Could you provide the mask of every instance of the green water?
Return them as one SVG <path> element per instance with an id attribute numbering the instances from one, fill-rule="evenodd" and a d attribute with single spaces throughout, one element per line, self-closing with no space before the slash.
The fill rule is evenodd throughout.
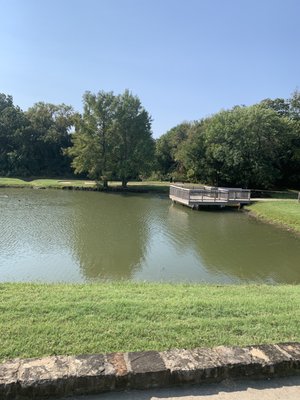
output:
<path id="1" fill-rule="evenodd" d="M 176 282 L 239 283 L 251 282 L 266 283 L 300 283 L 300 238 L 290 233 L 270 225 L 259 222 L 239 211 L 194 211 L 179 205 L 172 205 L 168 198 L 156 195 L 110 194 L 105 193 L 50 190 L 16 189 L 0 189 L 0 281 L 73 282 L 93 282 L 107 280 L 161 281 Z"/>

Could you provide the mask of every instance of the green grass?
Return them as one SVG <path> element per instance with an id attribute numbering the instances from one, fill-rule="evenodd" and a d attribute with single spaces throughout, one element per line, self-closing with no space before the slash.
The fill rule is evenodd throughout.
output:
<path id="1" fill-rule="evenodd" d="M 19 186 L 29 186 L 28 182 L 26 182 L 23 180 L 15 178 L 0 178 L 0 187 Z"/>
<path id="2" fill-rule="evenodd" d="M 30 187 L 53 188 L 62 188 L 66 186 L 83 187 L 96 187 L 96 182 L 87 180 L 53 179 L 45 179 L 25 180 L 14 178 L 0 178 L 0 187 L 14 187 L 18 186 L 23 187 Z"/>
<path id="3" fill-rule="evenodd" d="M 251 205 L 246 207 L 246 209 L 250 210 L 254 215 L 260 218 L 269 222 L 277 224 L 293 230 L 300 233 L 300 203 L 296 200 L 280 200 L 278 201 L 265 201 L 257 202 Z"/>
<path id="4" fill-rule="evenodd" d="M 211 286 L 207 285 L 131 283 L 124 282 L 87 285 L 57 284 L 0 284 L 0 360 L 18 357 L 33 357 L 58 354 L 74 354 L 148 350 L 153 349 L 160 350 L 174 348 L 192 348 L 201 346 L 230 345 L 241 345 L 300 340 L 300 286 Z"/>
<path id="5" fill-rule="evenodd" d="M 13 178 L 0 178 L 0 187 L 22 187 L 45 188 L 52 188 L 61 189 L 65 187 L 84 188 L 94 188 L 97 186 L 95 181 L 86 179 L 87 180 L 61 179 L 39 179 L 27 181 L 21 179 Z M 169 182 L 151 181 L 144 181 L 142 182 L 129 182 L 128 185 L 129 191 L 132 187 L 132 189 L 143 191 L 149 191 L 167 193 L 169 190 Z M 115 181 L 109 182 L 109 186 L 113 188 L 121 187 L 121 182 Z"/>

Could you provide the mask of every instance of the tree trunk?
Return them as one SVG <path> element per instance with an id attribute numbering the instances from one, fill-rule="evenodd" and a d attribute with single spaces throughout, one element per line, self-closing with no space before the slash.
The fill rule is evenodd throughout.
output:
<path id="1" fill-rule="evenodd" d="M 127 188 L 127 179 L 123 178 L 122 179 L 122 186 L 123 188 Z"/>

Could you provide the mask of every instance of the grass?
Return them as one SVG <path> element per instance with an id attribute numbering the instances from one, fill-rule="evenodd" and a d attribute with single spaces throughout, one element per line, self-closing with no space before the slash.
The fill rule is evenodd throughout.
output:
<path id="1" fill-rule="evenodd" d="M 24 186 L 28 186 L 28 182 L 26 182 L 20 179 L 14 178 L 0 178 L 0 187 L 18 186 L 22 187 Z"/>
<path id="2" fill-rule="evenodd" d="M 228 345 L 241 345 L 300 340 L 300 286 L 212 286 L 208 285 L 133 283 L 122 282 L 86 285 L 62 284 L 39 284 L 5 283 L 0 285 L 0 361 L 17 357 L 33 357 L 60 354 L 74 354 L 148 350 L 153 349 L 160 350 L 174 348 L 191 348 L 203 346 Z"/>
<path id="3" fill-rule="evenodd" d="M 283 226 L 296 232 L 300 233 L 300 203 L 296 200 L 282 200 L 277 201 L 265 201 L 257 202 L 251 205 L 246 207 L 246 209 L 250 210 L 254 215 L 266 221 Z"/>
<path id="4" fill-rule="evenodd" d="M 67 187 L 76 188 L 96 188 L 97 186 L 96 182 L 92 180 L 58 179 L 39 179 L 27 181 L 21 179 L 15 178 L 0 178 L 0 187 L 20 187 L 43 188 L 51 188 L 62 189 Z M 167 193 L 169 190 L 169 186 L 168 182 L 152 181 L 145 181 L 141 182 L 129 182 L 128 185 L 129 190 L 132 189 L 139 191 L 148 191 Z M 111 181 L 108 185 L 112 188 L 121 187 L 121 182 L 115 181 Z"/>

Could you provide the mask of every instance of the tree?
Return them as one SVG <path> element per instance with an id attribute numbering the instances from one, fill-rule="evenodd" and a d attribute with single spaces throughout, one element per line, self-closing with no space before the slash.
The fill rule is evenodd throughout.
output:
<path id="1" fill-rule="evenodd" d="M 234 186 L 270 188 L 282 180 L 284 166 L 289 157 L 289 149 L 291 141 L 291 124 L 288 118 L 279 116 L 277 112 L 260 104 L 249 107 L 241 107 L 237 106 L 230 110 L 220 112 L 211 117 L 199 122 L 190 132 L 178 155 L 181 159 L 187 172 L 187 176 L 191 179 L 218 186 Z"/>
<path id="2" fill-rule="evenodd" d="M 70 159 L 64 155 L 64 150 L 71 145 L 71 132 L 74 126 L 76 115 L 71 107 L 64 104 L 56 105 L 48 103 L 38 102 L 26 112 L 26 116 L 29 122 L 29 127 L 23 132 L 22 136 L 23 148 L 20 154 L 24 164 L 31 175 L 39 175 L 58 176 L 71 172 L 70 165 Z"/>
<path id="3" fill-rule="evenodd" d="M 185 171 L 187 179 L 193 181 L 200 181 L 205 182 L 209 181 L 210 173 L 206 160 L 206 154 L 205 139 L 204 120 L 200 120 L 192 125 L 188 131 L 186 139 L 182 141 L 179 147 L 176 152 L 176 160 L 182 165 L 182 169 Z"/>
<path id="4" fill-rule="evenodd" d="M 109 179 L 118 178 L 122 180 L 122 185 L 125 187 L 129 179 L 135 178 L 140 174 L 148 171 L 153 159 L 153 140 L 151 134 L 151 119 L 138 98 L 126 90 L 122 95 L 116 96 L 111 92 L 100 92 L 96 95 L 88 92 L 84 96 L 84 112 L 81 119 L 77 121 L 75 132 L 72 139 L 73 146 L 68 149 L 67 153 L 73 157 L 72 165 L 76 173 L 87 172 L 89 176 L 97 180 L 102 180 L 105 188 Z"/>
<path id="5" fill-rule="evenodd" d="M 108 178 L 112 175 L 113 162 L 112 158 L 113 132 L 113 128 L 116 111 L 116 99 L 112 92 L 108 92 L 100 91 L 97 95 L 87 92 L 83 95 L 84 109 L 82 118 L 78 119 L 76 124 L 75 133 L 72 138 L 73 146 L 68 149 L 67 154 L 73 157 L 72 165 L 76 173 L 87 172 L 90 177 L 98 181 L 103 181 L 105 187 L 107 187 Z"/>
<path id="6" fill-rule="evenodd" d="M 276 111 L 279 116 L 288 118 L 288 120 L 290 127 L 288 134 L 285 139 L 288 144 L 286 147 L 286 157 L 282 165 L 282 176 L 280 185 L 286 187 L 292 186 L 291 187 L 300 188 L 300 91 L 295 90 L 289 99 L 277 99 L 273 100 L 269 99 L 264 100 L 261 104 Z"/>
<path id="7" fill-rule="evenodd" d="M 262 100 L 260 104 L 264 107 L 269 108 L 273 110 L 280 116 L 282 116 L 289 117 L 290 113 L 290 106 L 289 101 L 282 98 L 270 99 L 269 98 L 267 99 Z"/>
<path id="8" fill-rule="evenodd" d="M 23 111 L 18 107 L 14 105 L 12 96 L 0 94 L 0 174 L 5 175 L 12 175 L 18 173 L 19 164 L 20 164 L 18 149 L 20 145 L 20 136 L 25 128 L 28 124 L 28 122 Z"/>
<path id="9" fill-rule="evenodd" d="M 280 179 L 282 163 L 286 155 L 286 137 L 290 127 L 286 118 L 279 117 L 275 111 L 266 108 L 260 105 L 255 105 L 250 107 L 236 107 L 229 111 L 222 111 L 210 119 L 206 127 L 206 155 L 207 163 L 211 165 L 216 165 L 216 171 L 218 179 L 215 184 L 228 185 L 236 185 L 248 187 L 259 187 L 268 188 L 275 184 Z"/>
<path id="10" fill-rule="evenodd" d="M 190 130 L 193 124 L 188 122 L 183 122 L 170 130 L 160 137 L 156 142 L 156 152 L 155 150 L 156 158 L 157 170 L 162 177 L 167 178 L 175 178 L 182 177 L 185 173 L 183 164 L 180 157 L 178 157 L 181 145 L 185 142 L 188 136 Z"/>
<path id="11" fill-rule="evenodd" d="M 291 98 L 289 99 L 290 111 L 290 117 L 295 120 L 300 121 L 300 94 L 299 90 L 295 90 L 292 94 Z"/>
<path id="12" fill-rule="evenodd" d="M 114 145 L 112 151 L 114 160 L 115 174 L 121 179 L 123 188 L 126 186 L 129 179 L 137 178 L 141 174 L 149 172 L 153 160 L 154 152 L 154 142 L 152 138 L 151 125 L 151 119 L 148 113 L 142 106 L 138 97 L 132 95 L 127 89 L 125 92 L 117 97 L 117 106 L 113 130 L 114 140 Z"/>

